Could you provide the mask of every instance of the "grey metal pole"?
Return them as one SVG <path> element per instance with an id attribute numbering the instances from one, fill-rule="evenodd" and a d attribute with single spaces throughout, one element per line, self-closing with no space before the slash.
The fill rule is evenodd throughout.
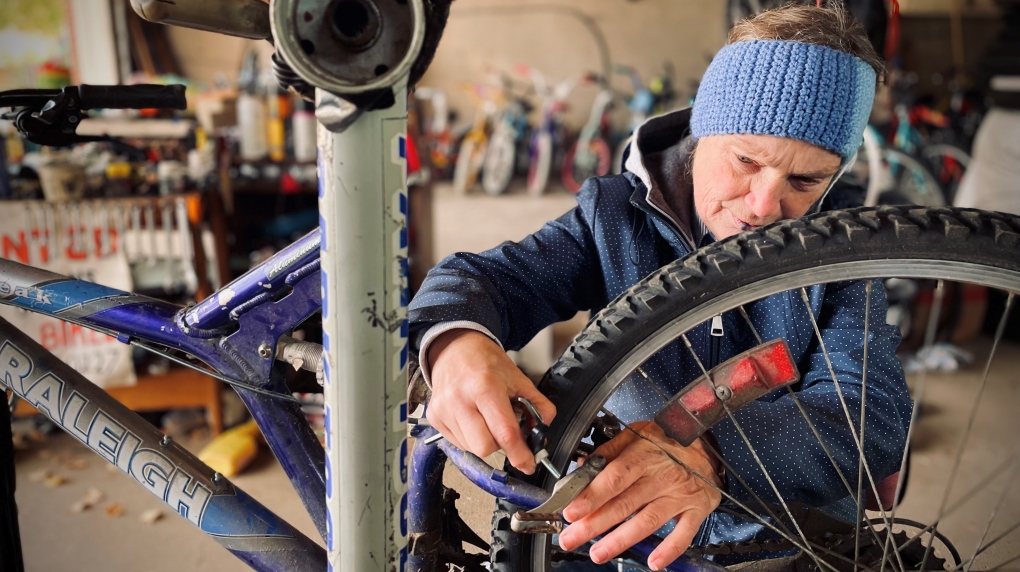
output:
<path id="1" fill-rule="evenodd" d="M 407 316 L 406 147 L 406 86 L 395 88 L 396 104 L 388 109 L 364 113 L 338 134 L 319 126 L 319 207 L 322 238 L 323 330 L 326 353 L 325 386 L 327 521 L 327 545 L 331 570 L 356 572 L 404 570 L 407 555 L 406 500 L 406 396 Z M 325 93 L 319 92 L 320 105 Z"/>

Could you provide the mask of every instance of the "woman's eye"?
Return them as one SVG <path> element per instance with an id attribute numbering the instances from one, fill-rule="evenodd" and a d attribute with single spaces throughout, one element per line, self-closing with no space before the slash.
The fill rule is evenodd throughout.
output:
<path id="1" fill-rule="evenodd" d="M 794 178 L 792 181 L 793 187 L 800 191 L 812 191 L 816 185 L 820 182 L 818 179 L 810 179 Z"/>

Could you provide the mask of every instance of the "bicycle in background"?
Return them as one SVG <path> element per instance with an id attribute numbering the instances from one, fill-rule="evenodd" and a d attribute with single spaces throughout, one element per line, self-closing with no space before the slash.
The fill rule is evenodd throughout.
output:
<path id="1" fill-rule="evenodd" d="M 517 71 L 520 75 L 531 78 L 541 107 L 541 116 L 532 136 L 529 152 L 530 160 L 527 181 L 527 192 L 533 196 L 540 196 L 545 192 L 552 169 L 557 157 L 563 150 L 565 134 L 562 115 L 566 108 L 565 101 L 577 83 L 577 78 L 568 78 L 552 85 L 538 69 L 531 66 L 518 66 Z"/>
<path id="2" fill-rule="evenodd" d="M 470 128 L 460 141 L 453 173 L 453 189 L 456 194 L 462 195 L 470 191 L 477 184 L 485 159 L 493 124 L 500 107 L 495 99 L 496 95 L 492 87 L 479 84 L 469 87 L 468 92 L 476 104 L 475 114 Z"/>
<path id="3" fill-rule="evenodd" d="M 562 164 L 561 177 L 564 186 L 570 193 L 577 193 L 584 181 L 591 177 L 607 175 L 611 170 L 612 154 L 610 147 L 611 133 L 611 114 L 617 95 L 603 80 L 592 73 L 584 77 L 584 83 L 599 85 L 599 90 L 594 100 L 588 120 L 579 133 L 577 140 L 568 148 Z"/>
<path id="4" fill-rule="evenodd" d="M 506 191 L 519 166 L 527 156 L 532 129 L 528 121 L 528 116 L 533 107 L 524 94 L 515 93 L 512 77 L 505 74 L 499 74 L 502 93 L 501 99 L 504 103 L 498 120 L 490 137 L 482 168 L 482 186 L 486 193 L 493 196 L 501 194 Z"/>

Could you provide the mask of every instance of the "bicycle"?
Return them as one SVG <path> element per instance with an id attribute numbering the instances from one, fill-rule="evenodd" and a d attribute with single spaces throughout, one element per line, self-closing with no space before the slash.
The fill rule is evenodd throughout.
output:
<path id="1" fill-rule="evenodd" d="M 1010 292 L 1010 309 L 1020 277 L 1020 221 L 1014 216 L 961 209 L 919 209 L 884 207 L 827 213 L 775 225 L 721 241 L 657 271 L 612 302 L 592 320 L 542 384 L 560 411 L 543 436 L 554 470 L 566 471 L 577 450 L 590 451 L 592 443 L 581 442 L 588 433 L 600 441 L 628 428 L 625 415 L 606 414 L 605 402 L 612 390 L 633 383 L 646 383 L 642 362 L 678 339 L 684 349 L 693 329 L 722 315 L 722 334 L 744 318 L 753 298 L 795 289 L 789 300 L 809 307 L 818 282 L 867 279 L 887 275 L 975 282 Z M 287 400 L 280 389 L 276 356 L 289 363 L 287 346 L 309 365 L 318 361 L 287 340 L 280 344 L 260 343 L 260 332 L 272 340 L 304 312 L 313 313 L 319 308 L 323 281 L 317 280 L 328 260 L 319 256 L 319 232 L 313 232 L 262 265 L 265 275 L 249 273 L 232 283 L 232 298 L 223 289 L 215 297 L 187 309 L 4 262 L 0 273 L 15 297 L 3 300 L 38 311 L 57 302 L 64 306 L 51 312 L 148 347 L 147 338 L 185 351 L 223 368 L 221 379 L 236 386 L 270 426 L 269 434 L 304 430 L 277 402 Z M 832 461 L 842 474 L 858 473 L 857 483 L 846 482 L 847 494 L 858 499 L 855 523 L 835 522 L 813 509 L 797 509 L 790 518 L 770 519 L 771 503 L 759 514 L 742 501 L 727 507 L 738 514 L 755 515 L 776 529 L 779 539 L 746 546 L 700 545 L 701 554 L 748 549 L 778 554 L 800 547 L 819 568 L 838 569 L 823 556 L 870 571 L 886 564 L 903 568 L 901 560 L 913 558 L 921 569 L 950 557 L 961 570 L 988 557 L 989 545 L 1002 550 L 1002 536 L 974 543 L 973 556 L 965 561 L 951 543 L 936 544 L 921 537 L 912 541 L 889 525 L 909 526 L 893 512 L 879 511 L 873 519 L 861 519 L 866 487 L 879 499 L 884 497 L 867 464 Z M 113 432 L 97 434 L 92 442 L 110 462 L 133 464 L 123 454 L 129 449 L 156 463 L 146 467 L 151 478 L 170 459 L 176 471 L 166 487 L 197 483 L 185 499 L 171 495 L 175 512 L 211 490 L 202 514 L 186 513 L 204 524 L 217 493 L 233 487 L 193 462 L 188 454 L 150 427 L 131 427 L 120 434 L 113 423 L 133 415 L 106 402 L 106 397 L 19 334 L 3 326 L 3 382 L 17 385 L 18 393 L 40 403 L 53 403 L 54 394 L 30 391 L 44 379 L 55 387 L 72 388 L 65 402 L 47 409 L 59 422 L 70 413 L 90 412 L 89 405 L 102 404 L 103 420 L 97 406 L 94 416 Z M 416 439 L 409 467 L 404 465 L 403 442 L 388 450 L 406 471 L 412 494 L 394 497 L 407 503 L 408 526 L 402 531 L 412 544 L 389 564 L 422 570 L 439 561 L 480 570 L 480 558 L 459 553 L 455 540 L 466 537 L 449 508 L 453 495 L 445 495 L 436 478 L 445 454 L 475 483 L 518 506 L 536 507 L 546 500 L 557 476 L 541 471 L 531 478 L 478 465 L 478 460 L 445 444 Z M 516 508 L 504 503 L 495 518 L 495 540 L 489 547 L 493 568 L 509 570 L 546 569 L 550 559 L 573 559 L 583 555 L 554 553 L 546 533 L 526 535 L 511 532 Z M 261 569 L 322 569 L 326 551 L 306 538 L 271 536 L 269 555 L 232 545 L 238 555 Z M 726 401 L 751 395 L 734 386 L 714 384 L 713 375 L 721 372 L 710 362 L 697 388 L 711 390 L 707 408 L 729 419 Z M 992 493 L 1001 508 L 1010 488 L 990 489 L 987 483 L 1005 474 L 1007 486 L 1015 479 L 1018 455 L 1004 452 L 1005 460 L 990 473 L 971 470 L 978 480 L 970 489 Z M 372 326 L 399 336 L 400 317 L 369 306 L 364 313 Z M 108 89 L 101 94 L 117 103 L 142 104 L 140 89 Z M 952 509 L 944 499 L 941 513 L 930 519 L 931 535 L 938 539 Z M 277 524 L 235 488 L 242 515 L 254 510 L 266 524 Z M 705 570 L 716 566 L 691 555 L 671 569 Z M 342 415 L 357 419 L 362 403 L 352 399 Z M 171 92 L 161 88 L 159 101 L 145 98 L 146 107 L 164 104 Z M 338 248 L 334 228 L 322 230 L 333 249 Z M 855 436 L 850 407 L 843 407 L 849 420 L 845 435 Z M 323 452 L 311 449 L 306 464 L 313 467 Z M 994 344 L 997 348 L 1009 311 L 1003 314 Z M 997 415 L 976 416 L 976 408 L 970 418 L 979 424 Z M 420 423 L 414 434 L 425 438 L 430 430 Z M 21 354 L 33 359 L 33 370 L 21 375 L 28 361 Z M 328 361 L 323 373 L 329 389 L 329 368 L 337 365 Z M 864 286 L 869 302 L 873 296 L 870 280 Z M 328 481 L 326 469 L 310 477 Z M 278 299 L 263 290 L 285 291 Z M 868 327 L 879 327 L 864 318 L 865 341 Z M 1003 562 L 1012 562 L 1015 552 L 1006 552 Z M 1006 408 L 992 413 L 1009 416 L 1013 410 Z M 118 436 L 120 445 L 112 451 L 110 441 Z M 848 544 L 861 539 L 862 552 Z M 883 549 L 895 538 L 897 550 Z M 731 470 L 733 481 L 747 480 Z M 361 212 L 351 213 L 354 227 Z M 261 374 L 262 386 L 250 383 Z M 398 417 L 401 408 L 385 410 Z M 329 540 L 337 534 L 325 526 Z M 41 94 L 48 103 L 54 93 Z M 703 328 L 707 340 L 713 328 Z M 386 361 L 400 363 L 400 355 Z M 908 462 L 904 451 L 900 468 Z"/>
<path id="2" fill-rule="evenodd" d="M 673 87 L 673 71 L 671 65 L 667 62 L 664 66 L 664 74 L 651 78 L 646 86 L 637 70 L 630 66 L 619 64 L 614 66 L 614 73 L 627 76 L 630 80 L 633 93 L 627 100 L 627 106 L 631 113 L 631 117 L 627 135 L 617 145 L 613 154 L 612 165 L 615 172 L 620 172 L 623 167 L 623 159 L 625 151 L 631 141 L 632 136 L 639 126 L 643 123 L 652 115 L 669 111 L 678 95 Z"/>
<path id="3" fill-rule="evenodd" d="M 769 531 L 768 539 L 736 543 L 700 541 L 669 570 L 716 570 L 720 566 L 696 558 L 710 555 L 725 565 L 737 556 L 772 557 L 776 569 L 879 570 L 886 569 L 992 569 L 1020 558 L 1020 548 L 1008 536 L 1018 528 L 1014 484 L 1020 467 L 1020 451 L 1012 441 L 1016 396 L 1007 379 L 993 384 L 987 378 L 1020 282 L 1020 217 L 972 210 L 877 207 L 824 213 L 734 236 L 661 268 L 619 296 L 593 318 L 539 385 L 559 411 L 545 434 L 552 468 L 563 473 L 607 439 L 629 430 L 636 414 L 613 410 L 615 392 L 632 392 L 665 374 L 655 356 L 672 351 L 687 355 L 694 365 L 694 387 L 674 396 L 658 392 L 656 422 L 669 428 L 668 415 L 679 415 L 692 422 L 672 425 L 700 432 L 718 420 L 736 427 L 752 452 L 762 441 L 741 403 L 782 403 L 810 441 L 818 437 L 818 427 L 839 424 L 843 432 L 818 441 L 819 465 L 833 471 L 832 491 L 854 501 L 841 517 L 778 494 L 772 481 L 786 477 L 780 467 L 754 466 L 761 472 L 741 475 L 724 458 L 729 485 L 719 517 L 756 524 Z M 1010 293 L 980 382 L 967 393 L 922 373 L 916 382 L 905 443 L 881 468 L 856 445 L 876 430 L 867 407 L 885 407 L 883 382 L 864 376 L 865 385 L 851 384 L 840 374 L 842 413 L 831 419 L 813 417 L 792 386 L 776 385 L 760 352 L 775 346 L 753 325 L 745 342 L 750 349 L 729 362 L 713 366 L 711 328 L 731 336 L 756 315 L 755 300 L 780 295 L 812 316 L 803 338 L 788 344 L 820 343 L 815 359 L 829 364 L 829 351 L 842 351 L 843 344 L 828 336 L 818 342 L 819 288 L 844 286 L 854 279 L 870 310 L 854 337 L 869 340 L 868 329 L 884 327 L 884 290 L 872 280 L 886 277 L 933 278 L 947 280 L 984 284 Z M 412 513 L 423 513 L 414 533 L 439 536 L 447 542 L 480 540 L 461 536 L 453 500 L 425 494 L 419 483 L 436 480 L 446 458 L 480 488 L 498 497 L 488 557 L 436 551 L 422 556 L 420 570 L 444 561 L 475 569 L 487 558 L 492 570 L 549 570 L 551 565 L 585 557 L 558 550 L 551 536 L 565 524 L 556 514 L 530 515 L 560 477 L 541 468 L 531 477 L 489 466 L 433 437 L 431 428 L 417 425 L 412 460 Z M 933 452 L 923 446 L 934 426 L 919 410 L 961 408 L 965 417 L 938 432 L 955 446 Z M 942 475 L 934 502 L 910 494 L 926 486 L 914 476 L 905 495 L 906 472 L 924 462 L 925 481 Z M 616 562 L 636 570 L 659 541 L 653 537 L 634 547 Z M 994 441 L 978 468 L 975 450 L 987 438 Z M 830 448 L 842 438 L 851 443 L 849 452 Z M 756 376 L 769 386 L 751 390 L 748 381 Z M 734 371 L 747 366 L 743 378 Z M 928 345 L 935 329 L 928 327 Z"/>
<path id="4" fill-rule="evenodd" d="M 496 196 L 506 191 L 517 169 L 521 155 L 526 151 L 523 144 L 530 139 L 531 128 L 526 117 L 531 110 L 531 106 L 525 98 L 512 92 L 512 85 L 509 77 L 501 75 L 504 103 L 501 115 L 491 135 L 482 166 L 482 188 L 490 195 Z"/>
<path id="5" fill-rule="evenodd" d="M 564 128 L 562 124 L 562 115 L 565 108 L 565 100 L 576 84 L 576 78 L 569 78 L 550 86 L 544 75 L 534 67 L 520 66 L 517 71 L 522 75 L 527 75 L 532 79 L 537 94 L 541 101 L 541 118 L 532 135 L 529 152 L 530 159 L 527 180 L 527 192 L 533 196 L 539 196 L 544 193 L 556 158 L 562 147 L 564 135 Z"/>
<path id="6" fill-rule="evenodd" d="M 436 88 L 418 87 L 414 93 L 416 99 L 429 101 L 431 106 L 427 116 L 427 121 L 423 116 L 422 123 L 424 128 L 421 129 L 432 168 L 436 171 L 434 176 L 439 177 L 447 176 L 451 169 L 453 153 L 453 139 L 450 126 L 451 120 L 445 93 Z"/>
<path id="7" fill-rule="evenodd" d="M 498 106 L 486 89 L 481 86 L 474 86 L 471 92 L 477 100 L 478 105 L 470 129 L 460 141 L 453 173 L 453 188 L 455 193 L 464 194 L 474 188 L 483 166 L 489 142 L 490 124 L 493 120 L 498 110 Z"/>
<path id="8" fill-rule="evenodd" d="M 600 176 L 608 174 L 611 168 L 612 157 L 608 140 L 609 134 L 610 113 L 616 94 L 604 84 L 604 80 L 588 75 L 585 80 L 600 84 L 600 89 L 594 100 L 589 118 L 581 130 L 577 139 L 569 148 L 564 159 L 561 171 L 561 179 L 566 189 L 572 193 L 577 193 L 584 181 L 593 176 Z"/>
<path id="9" fill-rule="evenodd" d="M 318 102 L 321 229 L 311 232 L 202 302 L 187 308 L 0 259 L 1 302 L 87 327 L 207 374 L 234 387 L 254 417 L 305 506 L 326 547 L 301 534 L 224 478 L 5 321 L 0 320 L 0 385 L 25 400 L 253 568 L 260 570 L 321 570 L 338 561 L 340 546 L 351 546 L 344 558 L 360 570 L 377 563 L 376 554 L 399 564 L 407 555 L 406 521 L 399 510 L 406 486 L 382 449 L 405 450 L 401 371 L 401 308 L 406 305 L 406 211 L 404 109 L 401 95 L 423 75 L 442 33 L 450 3 L 444 0 L 416 0 L 386 7 L 286 0 L 272 2 L 167 4 L 142 1 L 131 4 L 139 15 L 150 20 L 251 38 L 275 40 L 274 69 L 280 84 Z M 11 107 L 11 120 L 26 138 L 40 145 L 66 146 L 85 141 L 112 139 L 81 137 L 74 132 L 89 109 L 186 108 L 183 86 L 82 86 L 53 90 L 16 90 L 0 94 L 0 107 Z M 0 407 L 0 568 L 22 570 L 13 482 L 9 407 Z M 324 384 L 327 439 L 325 452 L 284 383 L 284 363 L 317 372 Z M 379 425 L 380 451 L 361 454 L 359 462 L 342 464 L 331 437 L 347 422 L 355 426 Z M 369 366 L 384 383 L 365 384 L 356 409 L 339 417 L 337 392 L 356 386 L 331 383 L 331 362 L 352 371 Z M 360 530 L 335 526 L 347 519 L 339 509 L 339 490 L 352 502 L 360 495 L 382 497 L 371 514 L 359 514 Z M 346 316 L 329 312 L 329 301 L 342 305 L 335 276 L 342 267 L 348 283 L 366 284 L 372 290 L 347 304 L 358 308 Z M 321 309 L 325 344 L 306 344 L 284 335 Z M 371 347 L 354 349 L 341 361 L 330 357 L 329 339 L 360 328 L 355 341 Z M 342 184 L 361 185 L 367 192 L 337 196 Z M 309 8 L 331 17 L 307 17 Z M 355 218 L 332 227 L 334 222 L 347 214 Z M 358 228 L 369 217 L 382 223 Z M 357 252 L 348 264 L 345 247 Z M 395 534 L 373 534 L 382 528 Z"/>

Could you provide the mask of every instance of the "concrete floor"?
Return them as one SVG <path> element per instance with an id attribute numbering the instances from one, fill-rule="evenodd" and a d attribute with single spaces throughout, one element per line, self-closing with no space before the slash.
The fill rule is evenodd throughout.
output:
<path id="1" fill-rule="evenodd" d="M 24 549 L 29 572 L 77 570 L 103 572 L 219 571 L 248 570 L 243 564 L 182 519 L 165 511 L 162 519 L 152 525 L 139 522 L 142 511 L 163 507 L 156 499 L 119 472 L 109 471 L 104 463 L 67 435 L 57 434 L 20 452 L 16 456 Z M 939 529 L 949 535 L 967 558 L 980 538 L 993 539 L 1007 532 L 1005 538 L 976 560 L 977 570 L 1020 554 L 1020 532 L 1015 528 L 1020 522 L 1020 486 L 1003 489 L 1019 480 L 1008 464 L 1017 460 L 1020 423 L 1020 387 L 1015 376 L 1020 364 L 1020 345 L 1006 342 L 999 350 L 970 436 L 964 447 L 963 461 L 949 498 L 949 506 L 974 487 L 973 508 L 953 511 L 943 518 Z M 909 490 L 899 515 L 929 521 L 938 514 L 949 467 L 968 421 L 960 407 L 973 403 L 975 388 L 980 380 L 989 344 L 983 339 L 974 345 L 976 364 L 961 372 L 927 375 L 926 401 L 918 427 Z M 525 197 L 519 190 L 507 196 L 491 197 L 476 194 L 460 197 L 441 185 L 436 192 L 436 229 L 450 229 L 437 235 L 436 257 L 458 250 L 482 250 L 505 240 L 519 238 L 573 206 L 573 197 L 561 192 L 538 198 Z M 251 468 L 233 482 L 314 539 L 317 533 L 277 462 L 265 449 Z M 450 470 L 446 481 L 461 492 L 460 508 L 469 524 L 487 538 L 493 500 Z M 95 486 L 107 497 L 98 507 L 82 513 L 70 513 L 70 505 Z M 67 483 L 52 489 L 30 478 L 43 469 L 66 476 Z M 119 503 L 125 511 L 119 517 L 108 517 L 104 509 L 112 503 Z M 986 535 L 990 511 L 1000 497 L 1005 498 Z M 560 332 L 560 338 L 583 323 L 583 319 Z M 1020 560 L 1015 560 L 999 569 L 1019 569 Z M 197 450 L 201 441 L 183 444 Z M 495 217 L 482 217 L 482 213 L 506 213 Z M 916 385 L 920 378 L 913 376 L 910 383 Z M 489 461 L 502 464 L 497 455 Z"/>

